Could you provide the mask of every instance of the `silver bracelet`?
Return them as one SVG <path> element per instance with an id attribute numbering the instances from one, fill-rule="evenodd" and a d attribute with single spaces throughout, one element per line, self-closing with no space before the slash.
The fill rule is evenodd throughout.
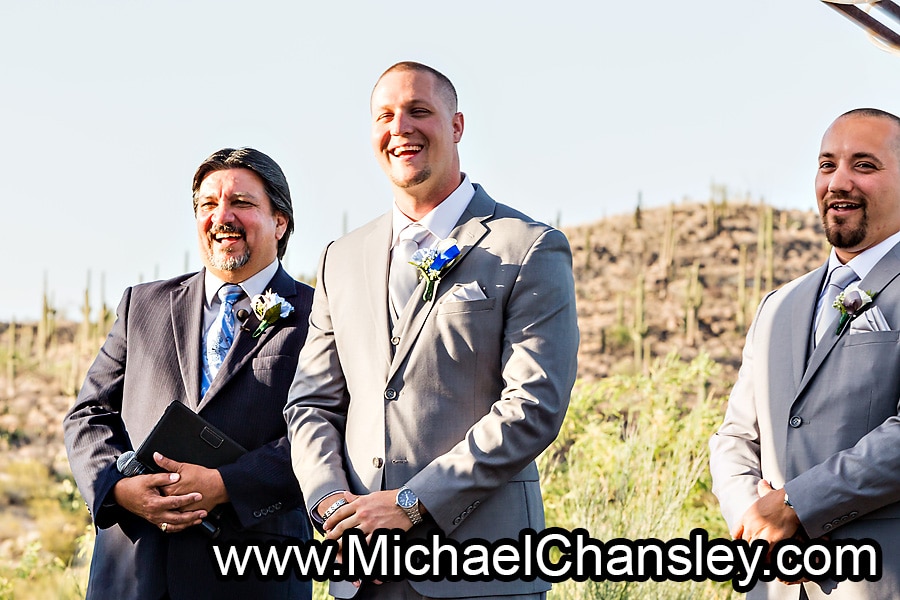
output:
<path id="1" fill-rule="evenodd" d="M 332 516 L 338 509 L 348 503 L 346 499 L 340 498 L 327 508 L 323 516 L 323 519 L 326 520 Z"/>

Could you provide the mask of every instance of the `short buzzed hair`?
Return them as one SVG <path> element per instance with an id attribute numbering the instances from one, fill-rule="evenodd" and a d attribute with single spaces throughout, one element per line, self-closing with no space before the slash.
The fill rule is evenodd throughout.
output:
<path id="1" fill-rule="evenodd" d="M 274 210 L 282 213 L 288 221 L 284 234 L 278 242 L 278 258 L 283 259 L 290 236 L 294 229 L 294 220 L 292 202 L 289 187 L 285 176 L 279 165 L 269 156 L 255 149 L 245 147 L 236 149 L 232 148 L 224 148 L 215 152 L 205 159 L 195 172 L 192 188 L 193 196 L 193 207 L 196 215 L 198 204 L 197 193 L 203 180 L 214 171 L 243 168 L 253 172 L 261 179 L 266 193 Z"/>
<path id="2" fill-rule="evenodd" d="M 373 89 L 373 94 L 375 88 L 386 75 L 394 71 L 411 71 L 427 73 L 431 74 L 435 79 L 439 94 L 450 109 L 451 113 L 455 114 L 458 110 L 458 100 L 457 93 L 453 84 L 446 76 L 432 67 L 413 61 L 403 61 L 395 64 L 384 71 L 378 79 Z"/>
<path id="3" fill-rule="evenodd" d="M 897 126 L 897 132 L 894 139 L 894 149 L 900 161 L 900 117 L 881 109 L 868 108 L 857 108 L 846 112 L 839 117 L 838 120 L 842 118 L 859 116 L 860 117 L 870 117 L 879 118 L 891 121 Z"/>

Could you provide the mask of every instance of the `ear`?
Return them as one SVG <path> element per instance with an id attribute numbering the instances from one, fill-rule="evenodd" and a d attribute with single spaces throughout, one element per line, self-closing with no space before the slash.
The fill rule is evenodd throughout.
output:
<path id="1" fill-rule="evenodd" d="M 458 112 L 453 115 L 452 119 L 453 137 L 454 143 L 458 143 L 461 139 L 463 133 L 464 127 L 464 118 L 463 113 Z"/>
<path id="2" fill-rule="evenodd" d="M 276 239 L 280 240 L 284 235 L 286 231 L 288 224 L 288 218 L 280 211 L 275 211 L 274 215 L 276 228 Z"/>

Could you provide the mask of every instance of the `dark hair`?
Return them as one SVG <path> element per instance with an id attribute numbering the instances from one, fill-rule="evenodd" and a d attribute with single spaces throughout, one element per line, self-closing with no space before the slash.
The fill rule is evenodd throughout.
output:
<path id="1" fill-rule="evenodd" d="M 846 112 L 839 117 L 840 118 L 851 116 L 864 116 L 889 119 L 895 122 L 900 127 L 900 117 L 883 110 L 875 108 L 857 108 Z"/>
<path id="2" fill-rule="evenodd" d="M 411 71 L 429 73 L 434 77 L 438 87 L 438 91 L 445 101 L 453 114 L 458 111 L 458 100 L 457 93 L 453 84 L 445 75 L 433 68 L 418 62 L 410 61 L 402 61 L 393 65 L 383 72 L 372 89 L 374 94 L 374 89 L 385 75 L 394 71 Z"/>
<path id="3" fill-rule="evenodd" d="M 283 171 L 271 157 L 257 150 L 247 147 L 238 149 L 226 148 L 216 151 L 203 161 L 194 174 L 192 187 L 194 211 L 196 215 L 198 203 L 197 193 L 202 182 L 210 173 L 221 170 L 242 168 L 251 170 L 260 177 L 264 185 L 264 189 L 274 209 L 284 215 L 288 222 L 284 235 L 278 242 L 278 259 L 283 258 L 290 236 L 294 229 L 294 221 L 292 203 L 289 187 Z"/>

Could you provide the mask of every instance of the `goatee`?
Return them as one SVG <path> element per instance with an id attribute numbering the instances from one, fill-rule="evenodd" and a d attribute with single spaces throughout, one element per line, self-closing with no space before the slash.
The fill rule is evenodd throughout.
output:
<path id="1" fill-rule="evenodd" d="M 835 248 L 851 248 L 861 245 L 866 238 L 867 232 L 867 214 L 865 205 L 861 205 L 862 216 L 859 223 L 856 227 L 848 225 L 848 219 L 839 215 L 832 215 L 831 220 L 828 219 L 828 210 L 822 218 L 822 222 L 827 241 Z"/>

